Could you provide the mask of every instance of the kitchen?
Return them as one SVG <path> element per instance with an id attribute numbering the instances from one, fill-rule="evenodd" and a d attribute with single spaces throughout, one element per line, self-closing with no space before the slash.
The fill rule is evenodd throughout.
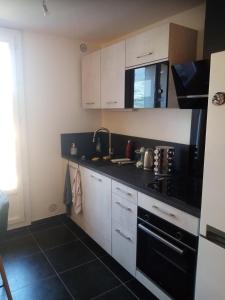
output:
<path id="1" fill-rule="evenodd" d="M 223 3 L 192 1 L 178 5 L 178 1 L 171 1 L 167 16 L 159 13 L 160 4 L 147 3 L 153 9 L 152 21 L 122 33 L 122 29 L 113 37 L 98 42 L 94 43 L 83 37 L 76 41 L 65 36 L 61 26 L 61 35 L 45 34 L 24 29 L 22 42 L 26 123 L 21 131 L 27 138 L 23 143 L 22 176 L 24 184 L 22 198 L 9 193 L 9 229 L 0 246 L 1 253 L 13 299 L 29 299 L 37 290 L 37 299 L 205 299 L 224 299 L 225 293 L 223 286 L 224 252 L 223 191 L 223 161 L 217 158 L 223 156 L 224 144 L 222 137 L 224 92 L 223 65 L 225 44 L 220 37 L 223 33 Z M 43 10 L 47 16 L 42 16 L 43 26 L 50 30 L 49 24 L 54 21 L 54 1 L 43 1 Z M 184 72 L 194 71 L 196 76 L 189 86 L 182 85 L 186 79 Z M 30 278 L 23 269 L 25 262 L 31 267 Z M 40 271 L 35 268 L 35 256 L 40 256 Z M 128 13 L 125 2 L 119 0 L 121 11 Z M 13 259 L 21 264 L 19 269 L 14 268 Z M 0 296 L 6 299 L 4 288 L 0 292 Z M 138 7 L 131 5 L 130 12 Z M 211 56 L 211 66 L 207 59 Z M 158 17 L 153 19 L 157 10 Z M 50 281 L 53 287 L 50 293 Z M 24 159 L 26 153 L 29 160 Z M 215 29 L 215 19 L 218 24 Z"/>

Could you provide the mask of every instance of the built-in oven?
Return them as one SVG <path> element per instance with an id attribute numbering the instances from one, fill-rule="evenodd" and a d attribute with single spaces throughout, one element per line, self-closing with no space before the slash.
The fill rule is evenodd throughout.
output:
<path id="1" fill-rule="evenodd" d="M 193 300 L 196 264 L 198 237 L 195 236 L 180 228 L 139 207 L 138 210 L 138 219 L 137 226 L 138 230 L 137 241 L 137 269 L 143 273 L 146 277 L 164 292 L 173 299 L 186 300 Z"/>
<path id="2" fill-rule="evenodd" d="M 134 68 L 126 70 L 125 75 L 125 107 L 128 108 L 167 108 L 168 80 L 168 74 L 169 64 L 166 60 L 165 62 L 163 62 Z"/>

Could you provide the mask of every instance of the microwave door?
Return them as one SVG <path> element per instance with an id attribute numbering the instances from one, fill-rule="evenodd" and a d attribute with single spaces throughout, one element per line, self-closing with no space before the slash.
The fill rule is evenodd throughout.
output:
<path id="1" fill-rule="evenodd" d="M 150 66 L 134 69 L 134 79 L 133 100 L 134 98 L 133 107 L 136 108 L 154 108 L 155 106 L 156 84 L 156 65 L 150 65 Z"/>

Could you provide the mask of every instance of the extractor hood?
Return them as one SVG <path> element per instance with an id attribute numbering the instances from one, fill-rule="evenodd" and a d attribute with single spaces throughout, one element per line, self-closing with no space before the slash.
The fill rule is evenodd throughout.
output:
<path id="1" fill-rule="evenodd" d="M 177 64 L 172 66 L 172 70 L 177 97 L 180 108 L 187 109 L 206 109 L 208 102 L 209 77 L 210 65 L 210 60 L 201 60 L 199 61 L 192 61 L 187 63 L 181 64 Z"/>

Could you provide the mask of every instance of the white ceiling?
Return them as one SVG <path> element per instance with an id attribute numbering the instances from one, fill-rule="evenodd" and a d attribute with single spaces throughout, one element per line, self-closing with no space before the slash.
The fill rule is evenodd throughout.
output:
<path id="1" fill-rule="evenodd" d="M 4 26 L 22 29 L 58 34 L 72 37 L 83 40 L 100 41 L 107 41 L 163 19 L 180 12 L 200 4 L 204 0 L 46 0 L 50 13 L 46 18 L 43 14 L 42 0 L 0 0 L 0 26 Z"/>

